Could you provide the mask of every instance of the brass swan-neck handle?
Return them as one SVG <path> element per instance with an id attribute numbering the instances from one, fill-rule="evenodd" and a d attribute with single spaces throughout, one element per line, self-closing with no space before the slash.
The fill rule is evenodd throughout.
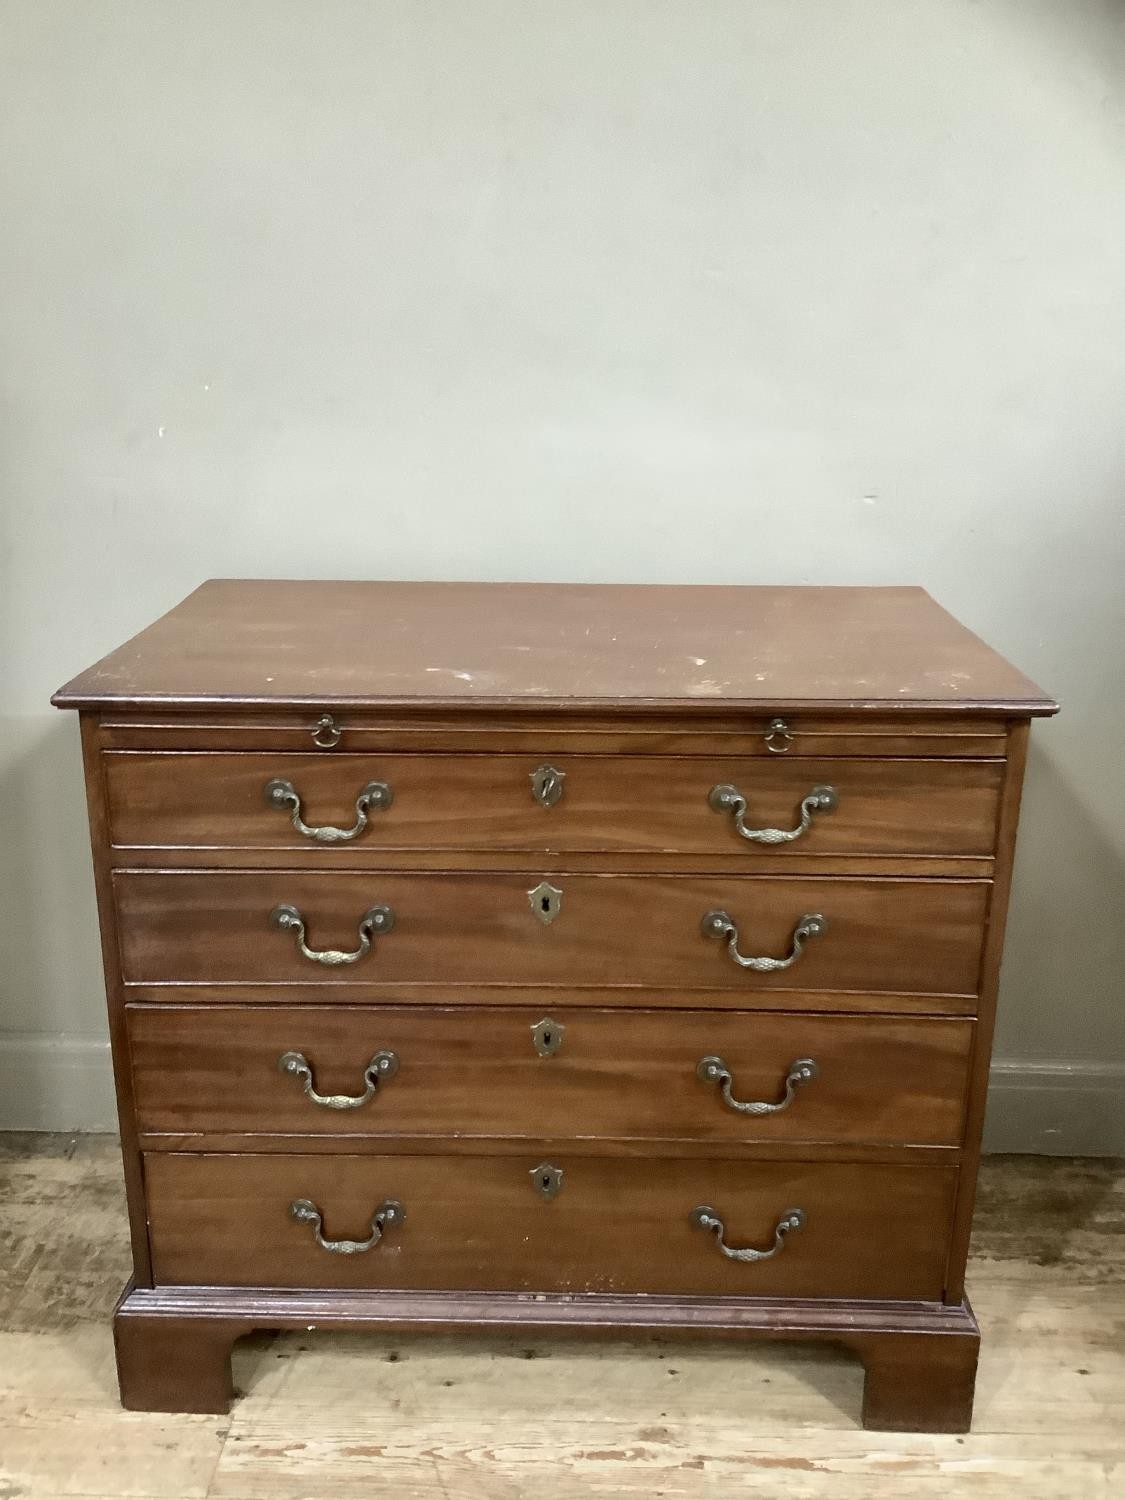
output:
<path id="1" fill-rule="evenodd" d="M 265 801 L 272 807 L 288 812 L 293 828 L 303 836 L 321 843 L 336 843 L 354 840 L 367 828 L 371 809 L 387 810 L 393 803 L 393 792 L 388 783 L 376 781 L 370 782 L 359 791 L 354 802 L 355 820 L 351 827 L 345 828 L 329 825 L 308 825 L 301 816 L 301 798 L 292 782 L 282 778 L 272 778 L 264 787 Z"/>
<path id="2" fill-rule="evenodd" d="M 278 1067 L 281 1073 L 299 1078 L 302 1082 L 305 1095 L 316 1105 L 338 1110 L 359 1108 L 373 1098 L 381 1081 L 391 1079 L 399 1069 L 399 1058 L 393 1051 L 383 1050 L 375 1053 L 365 1068 L 363 1076 L 365 1087 L 363 1094 L 353 1095 L 342 1094 L 324 1095 L 316 1090 L 311 1066 L 302 1052 L 288 1050 L 279 1058 Z"/>
<path id="3" fill-rule="evenodd" d="M 819 913 L 807 913 L 800 917 L 793 930 L 790 953 L 783 958 L 743 955 L 738 948 L 738 928 L 732 917 L 725 911 L 716 909 L 707 913 L 702 920 L 701 929 L 705 936 L 726 941 L 727 951 L 734 962 L 740 967 L 760 972 L 772 972 L 789 968 L 800 958 L 807 941 L 820 936 L 828 929 L 827 917 Z"/>
<path id="4" fill-rule="evenodd" d="M 818 1076 L 818 1066 L 812 1058 L 798 1059 L 791 1064 L 785 1077 L 783 1098 L 774 1102 L 746 1101 L 735 1100 L 732 1093 L 733 1077 L 722 1057 L 710 1055 L 702 1058 L 697 1065 L 696 1074 L 702 1081 L 719 1083 L 723 1102 L 733 1110 L 753 1116 L 778 1114 L 790 1106 L 799 1087 L 812 1081 Z"/>
<path id="5" fill-rule="evenodd" d="M 281 931 L 293 933 L 298 950 L 305 959 L 327 966 L 349 965 L 357 962 L 370 951 L 375 934 L 385 934 L 393 930 L 395 919 L 393 909 L 387 905 L 377 905 L 370 908 L 359 921 L 359 946 L 354 950 L 348 951 L 328 949 L 318 950 L 310 948 L 307 943 L 305 921 L 299 909 L 291 905 L 283 904 L 274 908 L 269 917 L 270 925 Z"/>
<path id="6" fill-rule="evenodd" d="M 336 1240 L 326 1239 L 323 1234 L 323 1218 L 320 1210 L 310 1199 L 298 1199 L 291 1202 L 289 1209 L 290 1216 L 299 1223 L 312 1224 L 316 1243 L 322 1249 L 336 1254 L 352 1255 L 366 1252 L 378 1245 L 388 1230 L 402 1223 L 405 1217 L 405 1210 L 402 1204 L 396 1200 L 386 1200 L 377 1207 L 370 1222 L 371 1231 L 367 1239 L 361 1241 L 344 1239 Z"/>
<path id="7" fill-rule="evenodd" d="M 731 813 L 736 830 L 741 837 L 751 842 L 766 845 L 777 845 L 791 842 L 799 838 L 809 830 L 814 814 L 834 812 L 838 804 L 838 795 L 834 787 L 826 784 L 815 785 L 800 802 L 797 827 L 787 830 L 769 827 L 753 828 L 746 824 L 747 799 L 737 786 L 727 783 L 713 786 L 708 796 L 708 802 L 713 811 Z"/>
<path id="8" fill-rule="evenodd" d="M 806 1217 L 804 1210 L 798 1208 L 785 1210 L 774 1226 L 772 1246 L 764 1250 L 753 1248 L 733 1248 L 725 1243 L 725 1223 L 711 1206 L 701 1205 L 692 1210 L 689 1217 L 692 1225 L 714 1234 L 718 1248 L 725 1257 L 741 1262 L 757 1262 L 771 1259 L 780 1253 L 785 1246 L 787 1236 L 799 1230 L 804 1226 Z"/>

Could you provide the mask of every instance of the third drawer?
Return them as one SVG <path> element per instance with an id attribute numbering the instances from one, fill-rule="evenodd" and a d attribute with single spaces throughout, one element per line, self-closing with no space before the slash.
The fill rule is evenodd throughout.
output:
<path id="1" fill-rule="evenodd" d="M 486 1008 L 477 1010 L 398 1007 L 175 1007 L 132 1005 L 127 1012 L 139 1130 L 172 1138 L 249 1134 L 355 1137 L 442 1136 L 554 1139 L 592 1138 L 944 1146 L 959 1145 L 973 1022 L 951 1018 L 893 1018 L 700 1011 Z"/>

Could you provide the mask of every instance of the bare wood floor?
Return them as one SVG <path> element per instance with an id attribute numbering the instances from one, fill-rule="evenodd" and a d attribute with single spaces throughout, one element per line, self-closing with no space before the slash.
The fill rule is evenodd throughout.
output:
<path id="1" fill-rule="evenodd" d="M 234 1378 L 245 1395 L 228 1417 L 123 1413 L 117 1406 L 108 1318 L 128 1266 L 117 1148 L 104 1137 L 0 1136 L 0 1500 L 65 1496 L 295 1500 L 381 1496 L 402 1500 L 569 1500 L 573 1497 L 771 1497 L 881 1500 L 938 1497 L 1108 1500 L 1125 1496 L 1125 1163 L 1009 1157 L 985 1161 L 969 1290 L 985 1332 L 974 1431 L 966 1438 L 865 1433 L 858 1426 L 862 1373 L 847 1355 L 820 1348 L 466 1338 L 261 1335 L 236 1346 Z"/>

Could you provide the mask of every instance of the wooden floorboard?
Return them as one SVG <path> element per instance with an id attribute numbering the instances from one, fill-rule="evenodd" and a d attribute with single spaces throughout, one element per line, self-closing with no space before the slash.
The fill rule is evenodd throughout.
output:
<path id="1" fill-rule="evenodd" d="M 621 1496 L 661 1500 L 766 1496 L 789 1500 L 902 1500 L 965 1496 L 977 1500 L 1120 1500 L 1125 1494 L 1125 1163 L 1017 1157 L 984 1161 L 969 1288 L 984 1334 L 974 1431 L 966 1437 L 867 1433 L 858 1428 L 861 1368 L 844 1353 L 808 1346 L 551 1341 L 507 1337 L 256 1335 L 235 1348 L 235 1381 L 244 1395 L 227 1417 L 125 1413 L 117 1405 L 108 1315 L 129 1267 L 121 1179 L 115 1144 L 104 1137 L 0 1136 L 0 1500 L 72 1496 L 90 1500 L 310 1500 L 376 1496 L 407 1500 L 565 1500 Z"/>

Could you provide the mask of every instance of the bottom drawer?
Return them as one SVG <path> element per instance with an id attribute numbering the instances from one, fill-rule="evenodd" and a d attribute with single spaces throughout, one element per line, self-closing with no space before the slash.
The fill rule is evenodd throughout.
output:
<path id="1" fill-rule="evenodd" d="M 542 1164 L 530 1157 L 253 1156 L 167 1153 L 144 1158 L 153 1267 L 156 1283 L 279 1287 L 665 1293 L 937 1300 L 942 1295 L 946 1252 L 957 1174 L 953 1167 L 597 1158 L 561 1155 L 550 1164 L 563 1174 L 554 1196 L 544 1196 Z M 377 1238 L 372 1233 L 373 1216 L 388 1200 L 402 1205 Z M 693 1221 L 693 1211 L 706 1206 L 723 1222 L 723 1236 Z M 766 1260 L 731 1259 L 722 1244 L 734 1249 L 777 1250 Z M 801 1210 L 804 1223 L 785 1235 L 774 1231 L 789 1210 Z M 310 1203 L 321 1217 L 294 1217 L 294 1201 Z M 356 1242 L 347 1254 L 318 1243 Z"/>

